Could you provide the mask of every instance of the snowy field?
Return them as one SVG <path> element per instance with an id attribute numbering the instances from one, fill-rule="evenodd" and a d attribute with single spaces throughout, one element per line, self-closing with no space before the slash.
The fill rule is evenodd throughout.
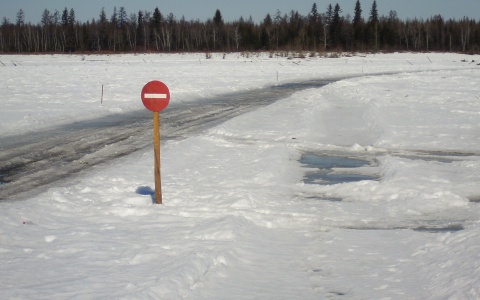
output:
<path id="1" fill-rule="evenodd" d="M 193 137 L 162 142 L 163 205 L 152 204 L 153 174 L 153 149 L 145 149 L 65 180 L 29 199 L 0 202 L 0 299 L 396 299 L 480 299 L 480 56 L 425 53 L 361 55 L 336 58 L 287 59 L 266 54 L 245 56 L 240 54 L 218 55 L 207 61 L 204 54 L 174 55 L 117 55 L 113 56 L 51 55 L 30 56 L 0 55 L 0 137 L 81 120 L 142 109 L 140 90 L 151 79 L 163 80 L 171 89 L 171 104 L 194 101 L 234 91 L 239 92 L 276 84 L 320 78 L 347 78 L 321 88 L 302 91 L 273 104 L 235 118 Z M 367 165 L 347 168 L 306 165 L 308 155 L 362 159 Z M 358 177 L 365 180 L 306 180 L 320 171 L 342 178 Z"/>

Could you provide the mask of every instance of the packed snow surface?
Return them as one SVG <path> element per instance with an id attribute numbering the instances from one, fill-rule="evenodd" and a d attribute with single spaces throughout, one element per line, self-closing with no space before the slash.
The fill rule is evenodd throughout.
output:
<path id="1" fill-rule="evenodd" d="M 429 53 L 417 54 L 348 55 L 337 58 L 309 57 L 304 59 L 256 54 L 215 55 L 207 61 L 202 54 L 84 56 L 80 55 L 1 55 L 0 136 L 5 137 L 75 121 L 143 109 L 139 94 L 144 83 L 157 78 L 171 87 L 171 104 L 207 99 L 215 95 L 249 90 L 275 84 L 322 78 L 342 79 L 319 89 L 308 89 L 184 139 L 163 141 L 161 149 L 163 205 L 153 204 L 153 149 L 147 148 L 62 181 L 23 200 L 0 202 L 0 298 L 5 299 L 356 299 L 480 299 L 480 56 Z M 354 158 L 367 162 L 364 166 L 323 168 L 300 162 L 305 155 L 348 160 Z M 369 179 L 340 182 L 306 181 L 307 175 L 320 171 L 333 175 L 365 175 Z"/>

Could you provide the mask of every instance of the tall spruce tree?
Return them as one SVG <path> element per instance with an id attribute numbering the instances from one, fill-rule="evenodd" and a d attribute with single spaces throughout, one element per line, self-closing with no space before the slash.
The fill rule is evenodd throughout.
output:
<path id="1" fill-rule="evenodd" d="M 52 22 L 52 17 L 49 10 L 47 9 L 45 9 L 42 15 L 41 21 L 41 25 L 45 27 L 51 24 Z"/>
<path id="2" fill-rule="evenodd" d="M 335 47 L 341 47 L 342 37 L 342 32 L 343 26 L 342 22 L 343 22 L 342 18 L 340 15 L 342 11 L 339 4 L 337 3 L 334 8 L 332 20 L 330 26 L 330 33 L 332 41 L 332 46 Z"/>
<path id="3" fill-rule="evenodd" d="M 325 22 L 330 25 L 332 21 L 333 17 L 333 8 L 331 4 L 329 4 L 327 8 L 327 10 L 325 14 L 325 20 L 326 18 Z"/>
<path id="4" fill-rule="evenodd" d="M 357 0 L 356 4 L 355 5 L 354 14 L 353 25 L 356 26 L 360 25 L 363 21 L 362 17 L 362 13 L 361 4 L 359 0 Z"/>
<path id="5" fill-rule="evenodd" d="M 127 11 L 126 13 L 125 6 L 124 8 L 123 6 L 119 8 L 119 12 L 118 19 L 119 24 L 118 24 L 120 28 L 124 29 L 127 23 L 128 19 Z"/>
<path id="6" fill-rule="evenodd" d="M 113 13 L 110 19 L 110 29 L 109 38 L 111 42 L 110 44 L 113 51 L 116 52 L 117 50 L 117 45 L 119 40 L 118 35 L 118 17 L 117 8 L 115 5 Z"/>
<path id="7" fill-rule="evenodd" d="M 75 52 L 76 50 L 76 43 L 75 22 L 76 24 L 75 12 L 73 8 L 71 8 L 67 18 L 66 40 L 65 49 L 66 52 Z M 63 20 L 63 15 L 62 17 L 62 22 Z"/>
<path id="8" fill-rule="evenodd" d="M 137 21 L 136 36 L 136 45 L 139 46 L 143 46 L 142 50 L 146 51 L 145 34 L 144 29 L 145 31 L 144 16 L 144 15 L 142 11 L 139 11 L 137 17 L 138 17 Z"/>
<path id="9" fill-rule="evenodd" d="M 372 5 L 370 13 L 369 22 L 373 23 L 377 23 L 379 19 L 378 20 L 378 15 L 377 4 L 375 0 L 374 0 Z"/>
<path id="10" fill-rule="evenodd" d="M 372 6 L 370 13 L 369 22 L 369 26 L 373 37 L 375 50 L 378 50 L 379 45 L 378 43 L 379 39 L 378 34 L 378 24 L 379 22 L 378 13 L 376 1 L 374 0 Z"/>
<path id="11" fill-rule="evenodd" d="M 213 31 L 212 35 L 213 39 L 213 47 L 215 51 L 218 43 L 219 44 L 220 44 L 222 39 L 223 26 L 224 24 L 222 15 L 219 9 L 217 9 L 213 18 Z"/>
<path id="12" fill-rule="evenodd" d="M 215 26 L 219 27 L 220 26 L 223 24 L 223 18 L 221 13 L 219 9 L 217 9 L 214 16 L 213 21 L 215 25 Z"/>
<path id="13" fill-rule="evenodd" d="M 97 41 L 98 45 L 98 50 L 100 51 L 107 48 L 108 46 L 107 27 L 108 23 L 105 11 L 106 10 L 102 7 L 99 17 L 98 24 L 99 31 L 98 34 L 98 39 Z"/>
<path id="14" fill-rule="evenodd" d="M 156 7 L 153 13 L 152 21 L 155 26 L 159 26 L 161 24 L 163 17 L 158 7 Z"/>
<path id="15" fill-rule="evenodd" d="M 18 13 L 17 14 L 16 21 L 16 25 L 21 27 L 21 26 L 25 25 L 25 14 L 23 10 L 24 9 L 19 9 Z"/>
<path id="16" fill-rule="evenodd" d="M 67 8 L 66 6 L 62 13 L 61 22 L 62 25 L 66 28 L 68 25 L 69 13 Z"/>
<path id="17" fill-rule="evenodd" d="M 308 34 L 309 38 L 311 41 L 311 46 L 312 44 L 315 50 L 317 47 L 317 43 L 319 39 L 320 35 L 320 24 L 319 26 L 320 20 L 320 16 L 319 16 L 316 3 L 313 3 L 311 11 L 308 17 Z"/>
<path id="18" fill-rule="evenodd" d="M 361 5 L 359 0 L 357 0 L 354 11 L 353 28 L 354 41 L 354 45 L 357 49 L 360 48 L 360 47 L 363 42 L 363 30 L 364 32 L 363 26 L 364 20 L 363 22 L 362 14 L 362 10 Z"/>
<path id="19" fill-rule="evenodd" d="M 113 13 L 110 19 L 111 26 L 112 25 L 115 29 L 118 25 L 118 17 L 117 8 L 115 5 Z"/>

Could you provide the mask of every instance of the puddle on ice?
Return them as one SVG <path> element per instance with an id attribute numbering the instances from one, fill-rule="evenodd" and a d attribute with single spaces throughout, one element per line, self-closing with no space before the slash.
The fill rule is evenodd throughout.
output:
<path id="1" fill-rule="evenodd" d="M 317 170 L 307 172 L 303 180 L 304 183 L 309 184 L 329 185 L 341 183 L 355 182 L 365 180 L 379 180 L 378 176 L 371 175 L 375 173 L 368 169 L 368 167 L 373 167 L 371 161 L 365 159 L 353 158 L 348 156 L 311 153 L 304 153 L 299 161 L 306 167 Z M 449 220 L 432 221 L 434 220 L 418 224 L 401 226 L 393 226 L 390 224 L 386 224 L 375 226 L 348 226 L 343 228 L 353 230 L 412 230 L 417 232 L 430 233 L 452 233 L 464 230 L 464 226 L 460 223 Z M 342 198 L 329 197 L 322 195 L 307 195 L 304 199 L 313 199 L 332 202 L 342 202 Z M 480 202 L 480 196 L 474 196 L 469 198 L 471 202 Z"/>
<path id="2" fill-rule="evenodd" d="M 304 178 L 304 183 L 309 184 L 315 184 L 328 185 L 341 183 L 354 182 L 365 180 L 375 180 L 379 179 L 373 176 L 354 172 L 353 169 L 370 165 L 370 162 L 366 160 L 354 158 L 346 156 L 335 156 L 311 153 L 307 153 L 302 155 L 300 162 L 307 167 L 312 168 L 316 168 L 319 170 L 312 172 L 307 172 Z M 342 169 L 348 169 L 348 171 L 342 172 Z"/>
<path id="3" fill-rule="evenodd" d="M 300 162 L 310 167 L 314 167 L 322 169 L 343 168 L 354 168 L 369 165 L 369 161 L 343 156 L 337 156 L 323 155 L 311 153 L 307 153 L 302 155 Z"/>

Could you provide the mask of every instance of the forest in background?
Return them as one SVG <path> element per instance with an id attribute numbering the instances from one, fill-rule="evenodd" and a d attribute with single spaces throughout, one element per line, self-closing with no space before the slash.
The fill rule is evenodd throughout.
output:
<path id="1" fill-rule="evenodd" d="M 460 20 L 452 19 L 445 20 L 441 15 L 435 15 L 427 19 L 400 19 L 394 10 L 387 15 L 379 15 L 376 0 L 368 9 L 368 14 L 364 14 L 361 2 L 357 0 L 354 9 L 354 15 L 344 15 L 339 5 L 329 5 L 324 12 L 319 11 L 315 2 L 307 16 L 293 10 L 288 13 L 282 13 L 278 9 L 274 15 L 267 14 L 261 22 L 256 23 L 250 18 L 228 22 L 224 21 L 221 12 L 217 9 L 207 21 L 178 19 L 172 13 L 164 15 L 157 6 L 152 12 L 140 11 L 128 14 L 124 7 L 115 8 L 112 16 L 107 16 L 103 7 L 100 11 L 98 17 L 83 23 L 76 20 L 74 8 L 65 8 L 62 12 L 45 9 L 38 24 L 26 23 L 24 9 L 19 9 L 14 23 L 4 17 L 0 27 L 0 53 L 49 53 L 72 52 L 112 53 L 139 52 L 208 52 L 269 51 L 311 51 L 320 52 L 333 51 L 344 52 L 397 51 L 430 51 L 480 53 L 480 23 L 466 17 Z"/>

